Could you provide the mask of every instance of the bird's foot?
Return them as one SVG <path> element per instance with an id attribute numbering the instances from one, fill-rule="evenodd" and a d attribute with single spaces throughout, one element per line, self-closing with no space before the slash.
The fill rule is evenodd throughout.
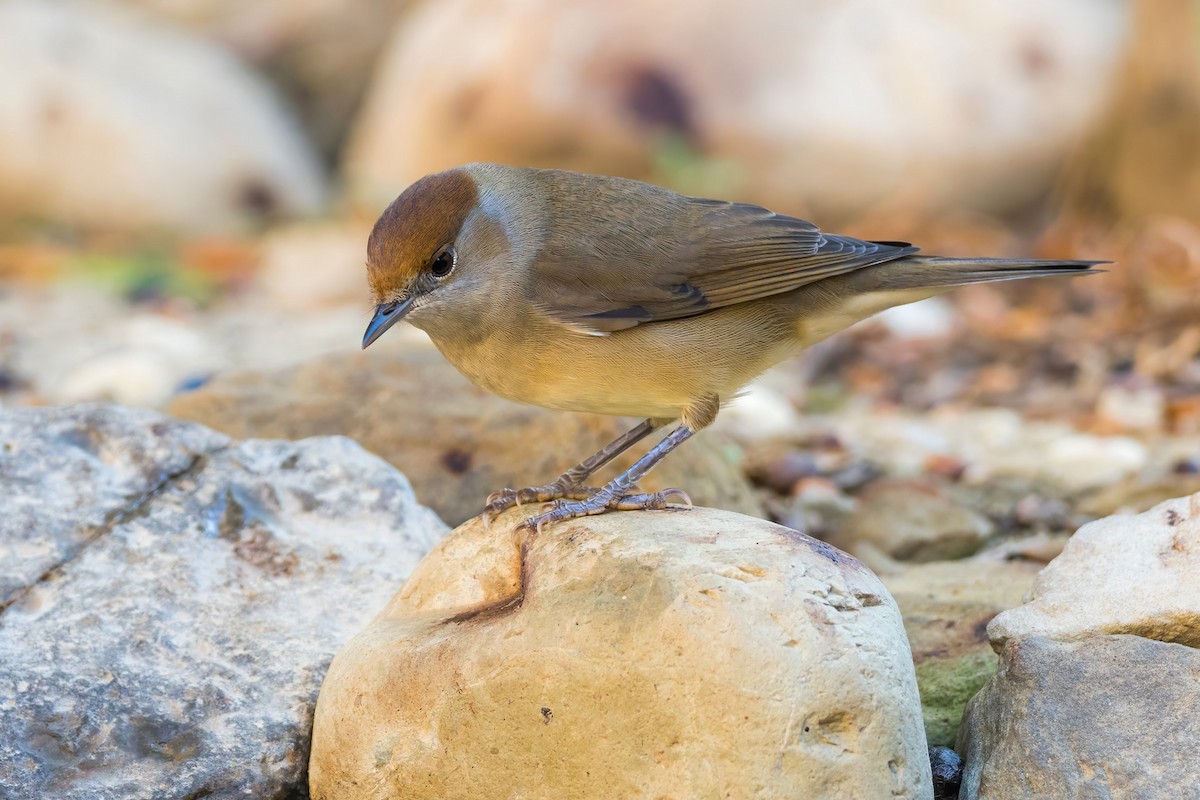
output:
<path id="1" fill-rule="evenodd" d="M 500 515 L 511 508 L 533 503 L 546 503 L 559 500 L 584 500 L 599 492 L 600 488 L 586 487 L 569 483 L 560 479 L 546 486 L 516 489 L 506 488 L 493 492 L 488 496 L 481 516 L 486 527 Z"/>
<path id="2" fill-rule="evenodd" d="M 518 527 L 540 532 L 545 525 L 568 519 L 601 514 L 608 511 L 659 510 L 667 508 L 672 497 L 677 498 L 688 508 L 692 507 L 691 499 L 683 490 L 672 488 L 652 493 L 623 494 L 618 495 L 605 488 L 592 493 L 581 499 L 558 499 L 546 503 L 543 512 L 522 522 Z"/>

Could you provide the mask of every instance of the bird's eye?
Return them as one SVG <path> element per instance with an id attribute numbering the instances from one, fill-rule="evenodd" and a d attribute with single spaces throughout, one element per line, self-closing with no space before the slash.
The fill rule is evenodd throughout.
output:
<path id="1" fill-rule="evenodd" d="M 453 250 L 448 248 L 440 252 L 433 260 L 430 266 L 430 271 L 432 275 L 439 278 L 447 276 L 452 270 L 455 264 L 455 255 Z"/>

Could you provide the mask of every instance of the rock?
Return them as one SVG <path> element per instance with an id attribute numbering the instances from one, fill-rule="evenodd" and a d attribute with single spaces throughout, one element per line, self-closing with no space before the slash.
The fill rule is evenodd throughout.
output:
<path id="1" fill-rule="evenodd" d="M 996 670 L 996 658 L 988 643 L 985 626 L 997 613 L 1017 606 L 1032 585 L 1041 565 L 1021 562 L 988 563 L 971 560 L 908 565 L 899 574 L 883 575 L 882 579 L 900 608 L 912 652 L 921 697 L 926 736 L 931 745 L 953 745 L 964 707 L 969 700 Z"/>
<path id="2" fill-rule="evenodd" d="M 488 494 L 497 488 L 543 485 L 634 425 L 632 421 L 586 414 L 572 414 L 512 403 L 474 387 L 436 352 L 409 347 L 349 356 L 330 356 L 287 370 L 224 374 L 196 392 L 179 396 L 170 406 L 172 414 L 201 422 L 231 435 L 296 438 L 326 434 L 348 435 L 410 475 L 419 499 L 453 525 L 479 513 Z M 641 485 L 650 492 L 670 485 L 685 489 L 696 503 L 759 515 L 763 510 L 734 462 L 737 453 L 714 432 L 705 432 L 658 466 Z M 617 462 L 623 468 L 635 459 L 631 454 Z"/>
<path id="3" fill-rule="evenodd" d="M 914 480 L 884 480 L 873 484 L 859 496 L 857 509 L 848 515 L 838 530 L 827 539 L 833 544 L 854 554 L 864 544 L 870 544 L 897 560 L 926 561 L 960 558 L 978 551 L 994 530 L 990 520 L 954 502 L 933 483 Z"/>
<path id="4" fill-rule="evenodd" d="M 999 651 L 1007 641 L 1036 635 L 1065 640 L 1104 634 L 1130 633 L 1162 641 L 1200 646 L 1200 586 L 1195 577 L 1200 568 L 1200 494 L 1165 502 L 1140 515 L 1108 517 L 1083 526 L 1071 537 L 1062 553 L 1041 571 L 1026 604 L 997 616 L 987 627 L 993 646 Z"/>
<path id="5" fill-rule="evenodd" d="M 5 0 L 0 8 L 0 114 L 0 210 L 78 225 L 118 228 L 164 228 L 201 232 L 236 228 L 272 217 L 313 213 L 323 206 L 324 180 L 315 155 L 269 88 L 228 52 L 183 32 L 152 24 L 128 14 L 74 4 Z"/>
<path id="6" fill-rule="evenodd" d="M 1195 746 L 1200 737 L 1200 706 L 1195 689 L 1200 679 L 1200 653 L 1190 647 L 1127 635 L 1095 636 L 1074 642 L 1057 642 L 1039 635 L 1006 642 L 1001 651 L 1001 667 L 967 707 L 956 748 L 967 760 L 959 797 L 965 800 L 1001 800 L 1036 797 L 1057 798 L 1137 798 L 1141 800 L 1194 797 L 1200 782 L 1200 763 Z"/>
<path id="7" fill-rule="evenodd" d="M 338 654 L 323 685 L 314 724 L 309 790 L 314 800 L 353 796 L 364 798 L 593 797 L 932 797 L 932 785 L 910 660 L 897 609 L 882 585 L 854 559 L 812 538 L 760 520 L 698 508 L 672 511 L 613 514 L 565 523 L 521 541 L 507 534 L 521 514 L 512 511 L 487 530 L 476 519 L 458 528 L 427 557 L 381 615 Z"/>
<path id="8" fill-rule="evenodd" d="M 18 409 L 0 415 L 0 626 L 0 792 L 4 798 L 263 797 L 301 796 L 311 713 L 323 674 L 333 653 L 371 616 L 445 529 L 429 511 L 417 505 L 405 478 L 346 438 L 233 442 L 207 429 L 150 412 L 108 407 Z"/>
<path id="9" fill-rule="evenodd" d="M 409 0 L 257 0 L 252 4 L 237 0 L 89 0 L 94 3 L 128 7 L 219 42 L 271 77 L 298 111 L 310 136 L 329 156 L 335 152 L 348 124 L 353 118 L 380 52 Z"/>
<path id="10" fill-rule="evenodd" d="M 379 209 L 408 184 L 426 173 L 474 159 L 579 169 L 662 181 L 693 194 L 734 197 L 825 220 L 858 212 L 901 193 L 906 208 L 1002 210 L 1042 198 L 1070 144 L 1101 113 L 1126 32 L 1124 3 L 979 0 L 966 15 L 952 5 L 762 0 L 738 4 L 677 0 L 647 5 L 634 0 L 561 3 L 550 0 L 445 0 L 416 7 L 390 42 L 351 139 L 345 170 L 350 191 L 367 206 Z"/>
<path id="11" fill-rule="evenodd" d="M 931 747 L 929 751 L 933 776 L 934 800 L 957 800 L 963 771 L 963 763 L 961 757 L 953 750 L 947 747 Z"/>
<path id="12" fill-rule="evenodd" d="M 266 301 L 276 308 L 294 312 L 304 312 L 342 303 L 362 303 L 366 295 L 363 267 L 364 246 L 371 230 L 354 224 L 326 225 L 301 224 L 273 229 L 262 241 L 263 260 L 261 268 L 256 276 L 256 282 Z"/>

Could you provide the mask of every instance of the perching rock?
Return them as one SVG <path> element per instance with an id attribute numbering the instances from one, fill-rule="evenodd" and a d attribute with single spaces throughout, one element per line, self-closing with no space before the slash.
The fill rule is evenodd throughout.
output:
<path id="1" fill-rule="evenodd" d="M 996 614 L 1019 605 L 1038 573 L 1039 565 L 1021 561 L 986 562 L 970 560 L 905 566 L 903 573 L 880 576 L 900 608 L 912 652 L 921 699 L 926 735 L 930 745 L 952 746 L 965 705 L 996 670 L 996 658 L 987 640 L 986 625 Z"/>
<path id="2" fill-rule="evenodd" d="M 1076 642 L 1058 642 L 1039 636 L 1010 640 L 1002 647 L 1000 670 L 967 706 L 956 748 L 967 760 L 959 796 L 963 800 L 1024 800 L 1028 798 L 1136 798 L 1140 800 L 1172 800 L 1197 797 L 1200 784 L 1200 699 L 1195 688 L 1200 684 L 1200 652 L 1191 647 L 1126 635 L 1095 636 Z"/>
<path id="3" fill-rule="evenodd" d="M 297 797 L 303 788 L 312 707 L 330 656 L 374 613 L 445 529 L 432 513 L 416 504 L 404 476 L 345 438 L 233 442 L 211 431 L 151 412 L 96 406 L 16 410 L 0 415 L 0 719 L 0 796 L 11 799 Z"/>
<path id="4" fill-rule="evenodd" d="M 271 90 L 229 52 L 186 33 L 140 20 L 134 15 L 69 3 L 5 0 L 0 5 L 0 151 L 0 211 L 73 224 L 119 228 L 166 228 L 189 231 L 227 230 L 267 218 L 316 212 L 323 204 L 324 182 L 316 157 Z"/>
<path id="5" fill-rule="evenodd" d="M 823 2 L 786 0 L 637 2 L 633 0 L 441 0 L 416 6 L 388 47 L 351 140 L 345 171 L 352 194 L 370 208 L 380 208 L 420 175 L 472 160 L 570 168 L 656 180 L 691 193 L 748 200 L 829 221 L 901 195 L 906 208 L 1000 210 L 1042 198 L 1069 146 L 1101 112 L 1126 33 L 1125 3 L 1088 0 L 976 0 L 967 15 L 954 3 Z"/>
<path id="6" fill-rule="evenodd" d="M 1062 554 L 1043 569 L 1032 590 L 1030 602 L 997 616 L 987 628 L 994 647 L 999 650 L 1007 640 L 1037 635 L 1058 639 L 1074 639 L 1097 634 L 1130 633 L 1165 642 L 1178 642 L 1194 647 L 1200 646 L 1200 532 L 1200 494 L 1165 502 L 1140 515 L 1108 517 L 1085 525 L 1070 538 Z"/>
<path id="7" fill-rule="evenodd" d="M 460 527 L 435 548 L 385 610 L 336 656 L 317 702 L 309 789 L 313 798 L 497 798 L 830 797 L 932 797 L 932 784 L 911 662 L 898 611 L 881 583 L 855 560 L 819 541 L 767 522 L 715 510 L 615 513 L 558 524 L 526 539 L 511 533 L 522 512 L 509 512 L 486 530 L 477 519 Z"/>
<path id="8" fill-rule="evenodd" d="M 348 435 L 389 461 L 411 478 L 417 497 L 453 525 L 479 514 L 488 494 L 497 488 L 544 485 L 633 426 L 633 420 L 555 411 L 505 401 L 474 386 L 433 350 L 401 346 L 363 354 L 329 356 L 298 366 L 270 372 L 245 372 L 222 375 L 198 391 L 180 396 L 169 406 L 172 414 L 200 422 L 233 436 L 298 438 L 328 434 Z M 649 492 L 670 486 L 685 489 L 696 503 L 760 516 L 761 508 L 720 434 L 706 430 L 651 472 L 641 485 Z M 597 484 L 607 480 L 637 457 L 629 454 L 596 476 Z"/>

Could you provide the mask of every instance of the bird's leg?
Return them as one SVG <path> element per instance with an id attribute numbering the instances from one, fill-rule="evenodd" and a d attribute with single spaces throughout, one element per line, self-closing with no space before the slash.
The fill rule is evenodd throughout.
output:
<path id="1" fill-rule="evenodd" d="M 565 519 L 603 513 L 607 510 L 632 510 L 665 507 L 669 496 L 678 494 L 690 504 L 690 500 L 681 490 L 671 489 L 656 493 L 627 496 L 627 492 L 654 466 L 676 447 L 694 434 L 693 430 L 682 423 L 629 469 L 598 491 L 584 499 L 576 501 L 558 500 L 546 511 L 521 523 L 522 527 L 540 530 L 543 525 Z"/>
<path id="2" fill-rule="evenodd" d="M 665 508 L 670 497 L 678 496 L 690 506 L 691 502 L 686 493 L 678 489 L 669 489 L 649 494 L 628 494 L 642 477 L 667 455 L 701 428 L 706 426 L 714 419 L 719 408 L 719 401 L 716 396 L 709 396 L 684 411 L 681 424 L 631 467 L 597 492 L 579 501 L 558 500 L 542 513 L 523 522 L 520 526 L 540 531 L 543 525 L 566 519 L 603 513 L 608 510 L 636 510 Z"/>
<path id="3" fill-rule="evenodd" d="M 542 503 L 565 498 L 583 499 L 598 491 L 584 487 L 582 483 L 596 471 L 664 424 L 662 420 L 646 419 L 587 459 L 564 473 L 547 486 L 518 489 L 507 488 L 492 493 L 487 499 L 483 514 L 485 524 L 512 506 L 535 502 Z"/>

